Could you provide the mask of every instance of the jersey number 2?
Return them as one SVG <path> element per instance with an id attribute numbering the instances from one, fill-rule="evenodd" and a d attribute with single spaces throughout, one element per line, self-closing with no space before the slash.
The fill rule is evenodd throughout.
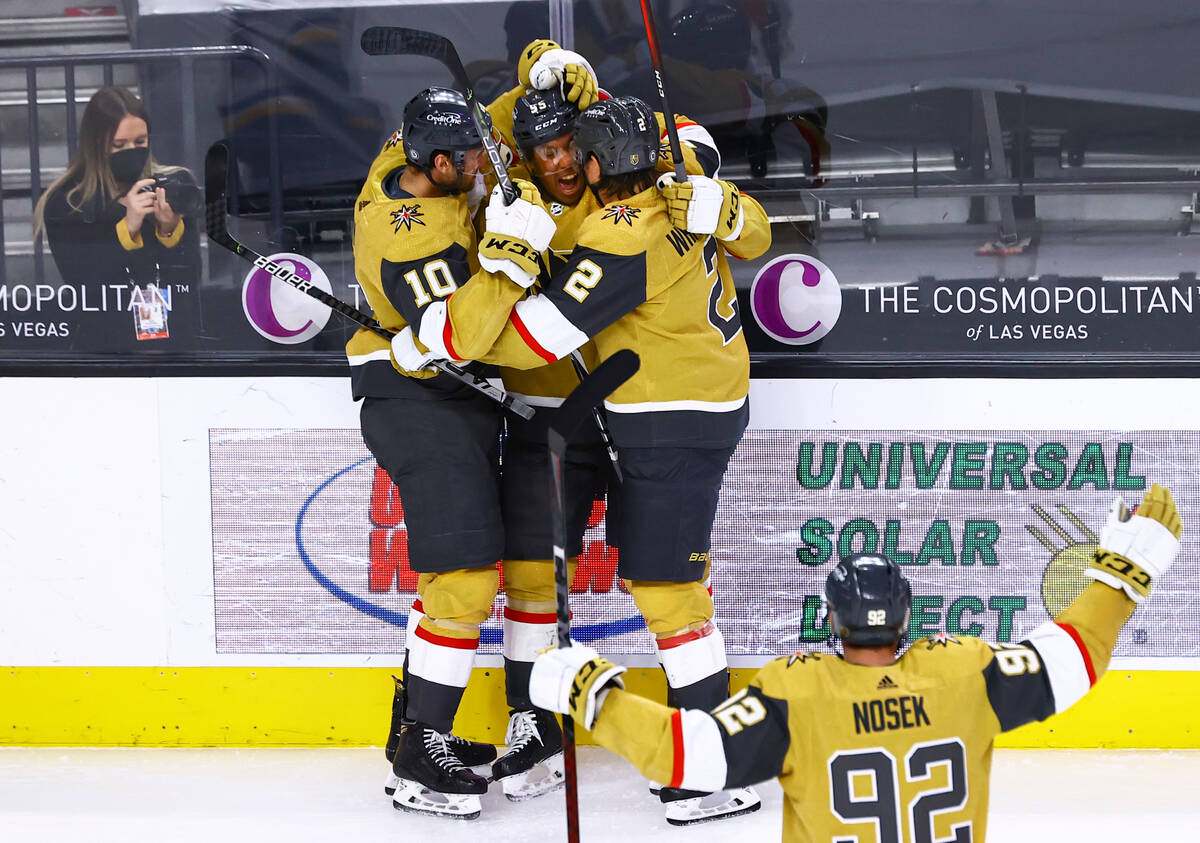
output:
<path id="1" fill-rule="evenodd" d="M 708 306 L 708 321 L 722 335 L 723 345 L 727 345 L 741 332 L 741 321 L 739 307 L 736 294 L 731 300 L 728 306 L 728 315 L 721 313 L 720 302 L 724 289 L 721 277 L 717 270 L 717 240 L 709 236 L 703 248 L 703 254 L 707 275 L 715 280 L 710 291 Z"/>
<path id="2" fill-rule="evenodd" d="M 874 822 L 877 843 L 902 843 L 902 824 L 897 759 L 883 748 L 834 753 L 829 762 L 831 810 L 844 823 Z M 965 748 L 961 740 L 954 738 L 945 741 L 915 744 L 904 757 L 903 769 L 909 783 L 918 784 L 932 778 L 932 769 L 940 765 L 946 768 L 947 786 L 920 791 L 907 807 L 911 843 L 972 843 L 972 823 L 968 821 L 952 826 L 950 837 L 935 837 L 934 820 L 938 814 L 963 809 L 968 797 Z M 856 837 L 834 837 L 835 843 L 869 842 Z M 869 781 L 870 788 L 862 787 Z"/>

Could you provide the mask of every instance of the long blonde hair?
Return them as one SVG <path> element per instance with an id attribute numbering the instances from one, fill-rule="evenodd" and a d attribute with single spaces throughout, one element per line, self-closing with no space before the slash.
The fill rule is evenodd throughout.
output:
<path id="1" fill-rule="evenodd" d="M 151 125 L 149 116 L 144 104 L 139 98 L 123 87 L 111 86 L 98 89 L 85 108 L 79 124 L 78 148 L 72 157 L 65 172 L 45 190 L 34 208 L 34 241 L 43 229 L 46 204 L 50 196 L 69 182 L 77 182 L 66 194 L 67 203 L 75 212 L 81 212 L 85 204 L 91 201 L 100 193 L 109 199 L 119 196 L 119 189 L 109 163 L 109 149 L 121 121 L 128 115 L 145 120 L 148 134 Z M 141 177 L 162 169 L 149 155 Z"/>

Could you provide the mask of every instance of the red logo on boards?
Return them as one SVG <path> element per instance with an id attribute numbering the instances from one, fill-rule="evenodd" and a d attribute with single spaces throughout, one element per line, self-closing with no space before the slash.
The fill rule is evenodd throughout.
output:
<path id="1" fill-rule="evenodd" d="M 388 593 L 395 586 L 397 592 L 415 593 L 419 575 L 410 568 L 407 533 L 404 523 L 403 505 L 397 488 L 383 469 L 376 465 L 371 488 L 369 517 L 372 525 L 369 538 L 368 588 L 371 593 Z M 626 591 L 617 576 L 618 550 L 606 545 L 603 539 L 585 539 L 584 546 L 570 590 L 574 593 L 588 592 L 600 594 L 611 592 L 615 584 L 620 590 Z M 605 513 L 605 501 L 595 501 L 587 525 L 589 529 L 600 525 Z"/>

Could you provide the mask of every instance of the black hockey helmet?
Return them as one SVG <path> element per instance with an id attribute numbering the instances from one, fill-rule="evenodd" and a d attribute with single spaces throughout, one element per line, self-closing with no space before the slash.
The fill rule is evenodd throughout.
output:
<path id="1" fill-rule="evenodd" d="M 673 57 L 714 70 L 746 68 L 751 53 L 751 29 L 746 14 L 723 2 L 700 2 L 687 7 L 671 20 L 670 36 L 663 48 Z"/>
<path id="2" fill-rule="evenodd" d="M 576 124 L 575 143 L 579 151 L 581 167 L 591 154 L 599 161 L 602 176 L 636 172 L 655 167 L 659 153 L 660 135 L 654 113 L 646 103 L 636 97 L 623 96 L 597 102 L 582 113 Z"/>
<path id="3" fill-rule="evenodd" d="M 411 99 L 404 108 L 402 130 L 404 152 L 408 162 L 426 170 L 431 166 L 435 153 L 442 152 L 450 155 L 457 171 L 462 173 L 466 151 L 481 146 L 482 140 L 471 117 L 471 111 L 463 94 L 447 88 L 433 87 L 424 90 Z"/>
<path id="4" fill-rule="evenodd" d="M 524 150 L 530 150 L 539 145 L 559 138 L 573 131 L 580 112 L 574 104 L 564 99 L 558 86 L 547 90 L 533 90 L 518 98 L 513 108 L 513 136 L 518 147 Z"/>
<path id="5" fill-rule="evenodd" d="M 907 633 L 912 605 L 911 587 L 898 565 L 881 554 L 859 553 L 842 559 L 826 579 L 825 593 L 833 633 L 847 644 L 863 647 L 881 646 L 898 643 Z"/>

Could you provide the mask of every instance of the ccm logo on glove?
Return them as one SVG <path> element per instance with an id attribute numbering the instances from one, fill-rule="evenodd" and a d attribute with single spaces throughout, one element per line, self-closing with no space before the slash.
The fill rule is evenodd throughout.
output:
<path id="1" fill-rule="evenodd" d="M 584 687 L 581 687 L 581 683 L 588 686 L 590 678 L 602 667 L 599 661 L 593 659 L 583 664 L 578 671 L 572 684 L 569 699 L 570 709 L 579 710 L 578 699 L 579 695 L 584 692 Z"/>

